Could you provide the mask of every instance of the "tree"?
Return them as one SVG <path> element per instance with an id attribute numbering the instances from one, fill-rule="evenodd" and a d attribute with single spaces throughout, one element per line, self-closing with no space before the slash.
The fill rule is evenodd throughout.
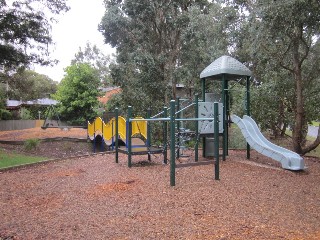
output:
<path id="1" fill-rule="evenodd" d="M 50 16 L 69 10 L 66 4 L 66 0 L 46 0 L 42 1 L 36 0 L 26 0 L 12 1 L 0 0 L 0 71 L 11 70 L 21 66 L 25 66 L 31 63 L 39 63 L 45 65 L 47 65 L 52 62 L 48 57 L 48 45 L 52 44 L 52 38 L 50 34 L 51 28 L 51 23 L 56 20 Z"/>
<path id="2" fill-rule="evenodd" d="M 30 70 L 21 69 L 16 73 L 11 76 L 12 77 L 7 78 L 7 82 L 9 87 L 9 91 L 7 95 L 9 99 L 24 100 L 22 101 L 34 100 L 42 98 L 46 98 L 50 97 L 50 95 L 55 93 L 57 89 L 57 82 L 55 82 L 47 76 L 42 74 L 39 74 L 35 72 Z"/>
<path id="3" fill-rule="evenodd" d="M 205 13 L 210 5 L 208 1 L 204 0 L 182 1 L 175 0 L 167 1 L 147 1 L 143 0 L 133 1 L 117 1 L 111 0 L 106 2 L 106 12 L 99 26 L 100 30 L 104 36 L 106 42 L 117 48 L 117 62 L 110 66 L 111 74 L 114 84 L 120 86 L 126 99 L 123 99 L 124 102 L 135 106 L 135 111 L 142 111 L 151 104 L 157 109 L 171 98 L 176 98 L 176 84 L 178 80 L 176 70 L 180 68 L 181 63 L 180 54 L 184 43 L 183 34 L 191 20 L 189 14 L 190 8 L 199 8 L 199 14 Z"/>
<path id="4" fill-rule="evenodd" d="M 105 86 L 109 86 L 112 85 L 110 78 L 109 69 L 110 57 L 103 54 L 101 50 L 95 45 L 91 45 L 90 43 L 87 43 L 84 49 L 80 47 L 78 53 L 75 54 L 75 57 L 71 62 L 72 65 L 78 63 L 88 63 L 93 67 L 98 70 L 101 83 Z"/>
<path id="5" fill-rule="evenodd" d="M 228 53 L 229 37 L 232 28 L 237 27 L 237 11 L 230 7 L 223 8 L 220 4 L 205 0 L 181 1 L 176 0 L 166 1 L 106 1 L 106 12 L 99 27 L 105 38 L 105 42 L 117 48 L 117 62 L 110 65 L 111 77 L 115 84 L 123 89 L 121 106 L 134 105 L 135 111 L 143 111 L 152 104 L 152 108 L 159 109 L 171 99 L 176 99 L 176 83 L 182 83 L 188 88 L 190 93 L 194 90 L 199 91 L 200 87 L 199 74 L 211 61 L 224 54 Z"/>
<path id="6" fill-rule="evenodd" d="M 98 102 L 99 92 L 98 88 L 100 83 L 99 78 L 99 72 L 87 63 L 77 63 L 66 68 L 66 76 L 62 80 L 58 86 L 57 94 L 56 92 L 55 97 L 59 102 L 58 107 L 58 111 L 60 114 L 61 120 L 69 122 L 72 124 L 76 124 L 81 125 L 85 124 L 85 121 L 93 119 L 96 115 L 96 109 L 98 106 Z"/>
<path id="7" fill-rule="evenodd" d="M 7 110 L 6 109 L 6 100 L 5 89 L 4 85 L 0 83 L 0 120 L 8 120 L 12 118 L 12 117 L 11 113 Z"/>
<path id="8" fill-rule="evenodd" d="M 310 1 L 302 0 L 280 1 L 275 1 L 271 4 L 262 0 L 254 1 L 231 1 L 238 6 L 246 8 L 248 19 L 248 30 L 247 41 L 243 44 L 249 48 L 247 52 L 253 66 L 255 76 L 261 81 L 268 81 L 266 78 L 272 73 L 286 72 L 285 77 L 293 81 L 287 86 L 293 86 L 292 94 L 286 98 L 286 110 L 291 111 L 292 117 L 289 121 L 293 132 L 293 150 L 300 154 L 304 154 L 316 148 L 320 143 L 320 130 L 316 140 L 308 146 L 305 146 L 306 129 L 308 121 L 313 120 L 309 118 L 315 116 L 314 112 L 319 113 L 317 109 L 307 104 L 312 104 L 312 99 L 316 99 L 320 95 L 312 90 L 319 81 L 320 66 L 319 45 L 320 21 L 320 2 L 315 0 Z M 284 90 L 290 91 L 290 87 Z"/>

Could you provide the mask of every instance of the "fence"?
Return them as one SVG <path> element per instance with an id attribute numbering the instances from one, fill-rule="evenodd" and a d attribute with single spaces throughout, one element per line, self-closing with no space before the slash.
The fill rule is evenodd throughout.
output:
<path id="1" fill-rule="evenodd" d="M 44 121 L 45 120 L 1 120 L 0 123 L 0 131 L 18 130 L 32 128 L 36 127 L 40 127 L 43 125 Z"/>

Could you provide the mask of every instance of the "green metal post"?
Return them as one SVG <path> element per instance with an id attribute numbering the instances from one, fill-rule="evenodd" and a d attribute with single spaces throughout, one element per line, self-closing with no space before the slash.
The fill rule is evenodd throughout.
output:
<path id="1" fill-rule="evenodd" d="M 206 84 L 206 80 L 207 79 L 203 78 L 201 83 L 202 83 L 202 99 L 204 103 L 205 101 L 205 96 Z M 202 156 L 205 157 L 206 157 L 205 154 L 206 142 L 206 138 L 204 137 L 202 137 Z"/>
<path id="2" fill-rule="evenodd" d="M 167 121 L 163 121 L 163 143 L 164 141 L 163 145 L 164 149 L 163 151 L 164 159 L 163 163 L 166 164 L 167 164 L 167 157 L 168 159 L 167 154 L 167 131 L 168 125 Z M 167 118 L 168 113 L 167 112 L 167 107 L 164 107 L 163 113 L 163 117 L 166 118 Z"/>
<path id="3" fill-rule="evenodd" d="M 223 153 L 222 151 L 223 160 L 227 159 L 226 158 L 227 142 L 227 128 L 226 115 L 227 111 L 226 100 L 226 90 L 228 86 L 227 81 L 225 78 L 225 74 L 223 74 L 222 77 L 222 94 L 223 112 L 223 146 L 222 145 Z"/>
<path id="4" fill-rule="evenodd" d="M 116 158 L 116 163 L 118 163 L 118 140 L 119 136 L 118 121 L 119 114 L 118 112 L 118 108 L 115 108 L 115 142 Z"/>
<path id="5" fill-rule="evenodd" d="M 199 122 L 197 121 L 195 121 L 195 134 L 196 138 L 195 151 L 195 162 L 199 161 L 198 160 L 198 147 L 199 149 L 198 136 L 199 132 L 198 131 Z M 198 101 L 198 94 L 196 94 L 195 97 L 195 118 L 199 118 L 199 114 Z"/>
<path id="6" fill-rule="evenodd" d="M 180 143 L 181 145 L 180 138 L 180 121 L 179 121 L 176 123 L 178 136 L 177 139 L 177 144 L 178 146 L 177 153 L 176 157 L 179 158 L 180 156 Z M 177 106 L 176 110 L 177 112 L 180 111 L 180 103 L 180 98 L 177 98 Z M 180 112 L 177 114 L 177 118 L 180 119 L 181 117 L 181 116 Z"/>
<path id="7" fill-rule="evenodd" d="M 170 143 L 170 186 L 175 186 L 175 100 L 171 100 L 170 103 Z"/>
<path id="8" fill-rule="evenodd" d="M 104 131 L 103 124 L 104 126 L 104 121 L 102 121 L 101 124 L 102 134 L 102 138 L 101 142 L 100 151 L 103 152 L 104 150 Z"/>
<path id="9" fill-rule="evenodd" d="M 131 137 L 132 133 L 132 123 L 130 121 L 132 113 L 132 107 L 130 106 L 128 106 L 127 121 L 127 143 L 128 159 L 128 167 L 130 168 L 132 165 L 132 161 L 131 163 L 132 157 L 132 145 L 131 147 L 132 141 Z"/>
<path id="10" fill-rule="evenodd" d="M 149 120 L 147 123 L 147 138 L 146 143 L 148 150 L 151 146 L 151 123 Z M 151 109 L 148 109 L 147 112 L 147 118 L 148 120 L 151 116 Z M 151 161 L 151 155 L 152 154 L 148 153 L 148 161 Z"/>
<path id="11" fill-rule="evenodd" d="M 96 151 L 96 134 L 95 121 L 94 122 L 94 137 L 93 148 L 95 154 Z"/>
<path id="12" fill-rule="evenodd" d="M 225 150 L 225 155 L 228 156 L 229 137 L 229 122 L 228 124 L 229 119 L 228 118 L 230 114 L 229 96 L 229 90 L 225 90 L 226 99 L 226 109 L 225 130 L 225 137 L 226 137 L 224 141 L 225 141 L 224 152 Z M 225 81 L 225 89 L 229 89 L 228 81 Z"/>
<path id="13" fill-rule="evenodd" d="M 218 106 L 218 102 L 215 102 L 214 105 L 214 146 L 215 164 L 215 180 L 219 180 L 219 117 Z"/>
<path id="14" fill-rule="evenodd" d="M 246 83 L 246 113 L 249 117 L 251 115 L 250 112 L 250 78 L 251 77 L 247 76 Z M 250 146 L 247 142 L 247 159 L 250 159 Z"/>

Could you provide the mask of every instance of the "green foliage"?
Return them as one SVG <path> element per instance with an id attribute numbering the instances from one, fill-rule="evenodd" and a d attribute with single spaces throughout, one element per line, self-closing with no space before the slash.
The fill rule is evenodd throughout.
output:
<path id="1" fill-rule="evenodd" d="M 50 95 L 55 93 L 57 89 L 57 82 L 54 81 L 47 76 L 42 74 L 39 74 L 33 71 L 22 68 L 16 73 L 11 76 L 7 76 L 7 80 L 9 85 L 9 90 L 8 95 L 9 99 L 23 100 L 24 101 L 50 97 Z"/>
<path id="2" fill-rule="evenodd" d="M 85 124 L 87 119 L 92 119 L 97 115 L 96 110 L 99 104 L 98 99 L 100 94 L 98 88 L 100 83 L 98 71 L 86 63 L 79 63 L 70 66 L 66 68 L 66 75 L 59 84 L 57 92 L 54 97 L 60 102 L 57 107 L 62 121 L 66 121 L 72 124 L 79 125 Z"/>
<path id="3" fill-rule="evenodd" d="M 234 1 L 226 1 L 240 9 L 243 14 L 243 20 L 240 29 L 244 38 L 235 41 L 235 49 L 237 54 L 251 64 L 255 80 L 259 85 L 256 94 L 253 92 L 253 101 L 252 112 L 255 117 L 260 119 L 263 127 L 271 128 L 275 136 L 279 134 L 279 127 L 282 134 L 286 126 L 290 125 L 293 131 L 293 149 L 300 154 L 304 154 L 320 144 L 319 139 L 308 146 L 306 144 L 306 128 L 308 123 L 319 115 L 319 109 L 316 102 L 319 97 L 318 87 L 320 70 L 319 40 L 320 26 L 320 6 L 318 1 L 297 0 L 287 1 L 277 1 L 272 4 L 262 0 L 256 1 Z"/>
<path id="4" fill-rule="evenodd" d="M 51 24 L 54 20 L 51 16 L 69 10 L 64 0 L 57 1 L 53 0 L 37 1 L 38 0 L 23 1 L 11 1 L 1 0 L 0 5 L 0 71 L 7 69 L 14 69 L 14 68 L 32 63 L 49 64 L 51 60 L 48 60 L 48 46 L 53 42 L 50 34 L 51 30 Z"/>
<path id="5" fill-rule="evenodd" d="M 88 63 L 98 71 L 100 80 L 103 86 L 110 86 L 112 85 L 110 77 L 109 70 L 110 57 L 103 54 L 101 50 L 95 45 L 92 46 L 90 43 L 87 43 L 85 48 L 83 50 L 80 46 L 78 53 L 75 54 L 75 58 L 71 62 L 72 65 L 78 63 Z"/>
<path id="6" fill-rule="evenodd" d="M 4 109 L 0 109 L 0 120 L 11 120 L 13 116 L 12 115 L 9 111 Z"/>
<path id="7" fill-rule="evenodd" d="M 27 139 L 24 143 L 24 148 L 28 151 L 34 150 L 37 149 L 38 145 L 40 144 L 40 140 L 38 139 Z"/>
<path id="8" fill-rule="evenodd" d="M 226 20 L 222 25 L 217 19 L 227 19 L 219 6 L 208 1 L 179 1 L 175 0 L 167 1 L 139 1 L 106 1 L 106 12 L 99 27 L 105 38 L 105 42 L 117 48 L 117 61 L 110 66 L 111 76 L 114 84 L 122 88 L 124 98 L 116 99 L 119 105 L 132 105 L 137 112 L 145 111 L 149 107 L 159 110 L 172 98 L 176 98 L 176 83 L 184 83 L 191 91 L 199 81 L 198 77 L 202 67 L 216 56 L 227 51 L 227 39 L 215 37 L 222 34 L 227 27 Z"/>
<path id="9" fill-rule="evenodd" d="M 20 116 L 22 120 L 32 120 L 33 118 L 30 111 L 29 110 L 25 108 L 21 108 L 21 111 Z"/>
<path id="10" fill-rule="evenodd" d="M 0 120 L 8 120 L 12 119 L 12 114 L 7 110 L 6 109 L 6 97 L 5 93 L 4 84 L 3 86 L 0 82 Z"/>
<path id="11" fill-rule="evenodd" d="M 235 125 L 233 124 L 229 130 L 229 140 L 228 147 L 231 149 L 246 149 L 246 144 L 247 144 L 242 134 L 240 129 Z"/>

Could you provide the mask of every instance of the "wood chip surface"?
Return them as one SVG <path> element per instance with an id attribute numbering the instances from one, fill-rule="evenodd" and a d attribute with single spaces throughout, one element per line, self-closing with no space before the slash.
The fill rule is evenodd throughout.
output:
<path id="1" fill-rule="evenodd" d="M 214 165 L 195 166 L 176 169 L 176 187 L 170 187 L 169 176 L 170 172 L 169 165 L 163 165 L 161 155 L 152 156 L 152 164 L 146 163 L 148 156 L 133 156 L 133 168 L 127 168 L 127 155 L 119 154 L 119 163 L 115 163 L 115 154 L 100 155 L 78 158 L 66 158 L 62 160 L 14 170 L 0 172 L 0 239 L 208 239 L 231 240 L 236 239 L 306 239 L 315 240 L 320 238 L 320 161 L 316 158 L 305 158 L 308 169 L 302 172 L 294 172 L 281 169 L 263 156 L 252 150 L 250 161 L 246 160 L 244 151 L 230 151 L 226 161 L 220 162 L 220 181 L 214 180 Z"/>

